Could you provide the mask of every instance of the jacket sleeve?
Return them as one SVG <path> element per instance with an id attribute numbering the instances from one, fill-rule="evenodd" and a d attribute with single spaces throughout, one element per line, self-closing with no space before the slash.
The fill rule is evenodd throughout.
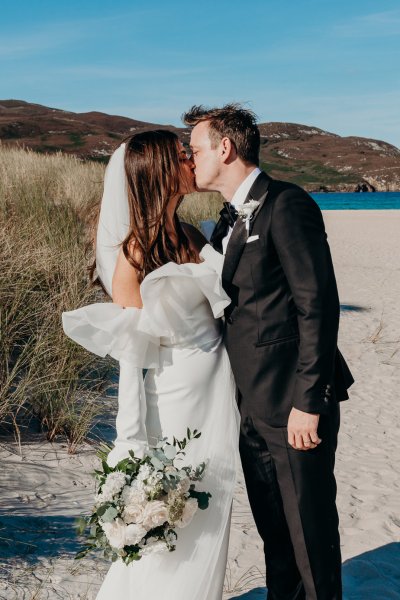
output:
<path id="1" fill-rule="evenodd" d="M 300 410 L 311 413 L 326 413 L 328 409 L 328 398 L 332 377 L 336 350 L 340 308 L 334 271 L 321 211 L 313 199 L 300 188 L 293 187 L 279 194 L 275 200 L 272 213 L 271 229 L 274 245 L 277 253 L 296 307 L 299 331 L 299 354 L 293 393 L 293 406 Z"/>

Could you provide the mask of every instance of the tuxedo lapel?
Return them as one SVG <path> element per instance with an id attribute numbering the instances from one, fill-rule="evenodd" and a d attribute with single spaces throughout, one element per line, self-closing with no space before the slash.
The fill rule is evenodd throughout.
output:
<path id="1" fill-rule="evenodd" d="M 246 242 L 247 234 L 245 224 L 243 220 L 239 218 L 234 227 L 226 249 L 226 251 L 222 273 L 222 280 L 224 287 L 231 282 L 235 272 Z"/>
<path id="2" fill-rule="evenodd" d="M 225 288 L 231 283 L 239 262 L 245 246 L 248 235 L 246 231 L 245 222 L 240 218 L 238 218 L 234 227 L 227 246 L 222 274 L 222 280 Z M 265 172 L 261 172 L 253 184 L 246 198 L 245 203 L 252 199 L 261 202 L 256 210 L 250 223 L 252 229 L 254 222 L 266 199 L 268 194 L 268 188 L 271 178 Z"/>

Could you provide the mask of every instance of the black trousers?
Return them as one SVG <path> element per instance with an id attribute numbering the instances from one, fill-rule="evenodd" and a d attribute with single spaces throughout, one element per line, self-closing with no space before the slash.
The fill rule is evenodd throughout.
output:
<path id="1" fill-rule="evenodd" d="M 339 404 L 333 401 L 330 415 L 321 415 L 318 432 L 322 442 L 317 448 L 306 451 L 295 450 L 288 444 L 286 428 L 276 428 L 252 419 L 250 410 L 244 410 L 242 417 L 240 443 L 240 452 L 249 499 L 258 531 L 263 540 L 267 574 L 268 600 L 342 600 L 340 539 L 338 529 L 338 516 L 336 506 L 336 484 L 334 474 L 334 463 L 339 425 Z"/>

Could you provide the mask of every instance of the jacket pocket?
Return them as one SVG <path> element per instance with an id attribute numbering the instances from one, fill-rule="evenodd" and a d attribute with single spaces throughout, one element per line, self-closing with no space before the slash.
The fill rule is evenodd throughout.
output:
<path id="1" fill-rule="evenodd" d="M 277 344 L 281 342 L 284 342 L 294 340 L 299 340 L 299 335 L 297 334 L 292 334 L 287 336 L 259 342 L 255 343 L 255 347 L 262 347 Z"/>

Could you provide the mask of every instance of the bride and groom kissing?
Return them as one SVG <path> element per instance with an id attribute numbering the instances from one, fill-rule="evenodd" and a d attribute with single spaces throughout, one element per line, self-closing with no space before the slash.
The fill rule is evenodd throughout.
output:
<path id="1" fill-rule="evenodd" d="M 63 314 L 65 333 L 89 350 L 103 356 L 109 354 L 120 362 L 116 443 L 107 460 L 113 466 L 132 449 L 139 455 L 156 439 L 181 435 L 189 425 L 203 433 L 189 457 L 194 461 L 209 459 L 203 486 L 213 494 L 208 511 L 196 514 L 190 526 L 180 532 L 176 552 L 150 556 L 127 567 L 120 559 L 111 566 L 97 596 L 98 600 L 128 599 L 221 600 L 226 565 L 232 501 L 239 449 L 250 504 L 264 547 L 267 576 L 268 600 L 338 600 L 342 599 L 340 546 L 334 468 L 339 422 L 339 402 L 348 398 L 347 390 L 354 381 L 337 347 L 339 301 L 332 262 L 320 208 L 305 191 L 293 184 L 275 180 L 259 168 L 260 135 L 254 114 L 234 103 L 214 110 L 195 105 L 182 119 L 191 128 L 190 155 L 172 132 L 158 130 L 132 135 L 114 153 L 107 168 L 96 239 L 96 275 L 113 302 L 91 305 Z M 209 244 L 194 226 L 179 221 L 176 211 L 184 195 L 197 189 L 219 191 L 225 201 Z"/>

